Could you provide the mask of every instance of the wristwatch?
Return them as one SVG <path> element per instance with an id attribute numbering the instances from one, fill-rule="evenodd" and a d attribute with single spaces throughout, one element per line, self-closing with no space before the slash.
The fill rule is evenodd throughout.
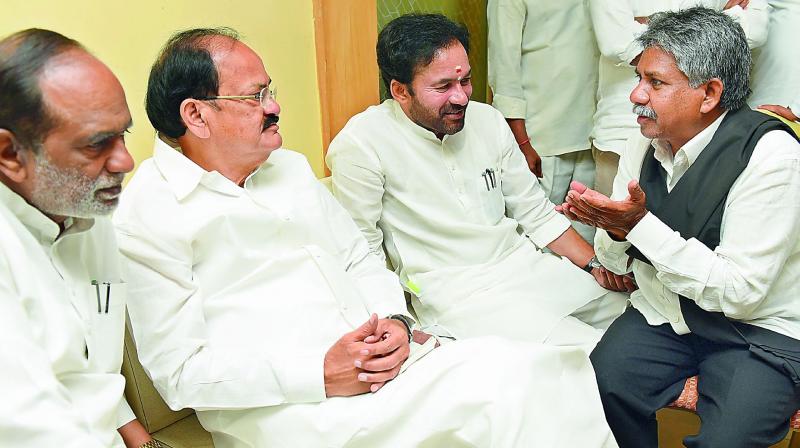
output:
<path id="1" fill-rule="evenodd" d="M 411 319 L 404 315 L 400 314 L 394 314 L 387 317 L 389 319 L 394 319 L 402 322 L 405 326 L 407 330 L 409 344 L 412 340 L 412 328 L 414 323 Z"/>
<path id="2" fill-rule="evenodd" d="M 587 265 L 582 268 L 582 269 L 588 273 L 591 273 L 593 269 L 602 267 L 602 265 L 599 261 L 596 255 L 595 255 L 588 261 Z"/>

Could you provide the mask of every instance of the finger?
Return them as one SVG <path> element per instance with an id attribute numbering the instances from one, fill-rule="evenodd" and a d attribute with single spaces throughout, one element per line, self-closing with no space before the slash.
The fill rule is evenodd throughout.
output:
<path id="1" fill-rule="evenodd" d="M 580 194 L 584 193 L 588 188 L 587 186 L 578 181 L 571 181 L 570 184 L 570 190 L 574 190 L 578 192 Z"/>
<path id="2" fill-rule="evenodd" d="M 641 203 L 645 203 L 645 194 L 638 181 L 634 179 L 628 183 L 628 190 L 630 197 L 633 202 Z"/>
<path id="3" fill-rule="evenodd" d="M 542 178 L 543 177 L 542 170 L 541 159 L 540 159 L 536 161 L 534 166 L 535 170 L 534 173 L 538 178 Z"/>
<path id="4" fill-rule="evenodd" d="M 351 340 L 356 341 L 361 341 L 369 336 L 374 334 L 377 329 L 378 319 L 377 315 L 373 313 L 367 321 L 359 327 L 353 331 L 349 333 Z"/>
<path id="5" fill-rule="evenodd" d="M 627 293 L 628 292 L 632 292 L 636 290 L 638 286 L 635 282 L 630 276 L 626 275 L 624 276 L 623 277 L 623 281 L 625 285 Z"/>
<path id="6" fill-rule="evenodd" d="M 374 383 L 371 385 L 370 386 L 370 391 L 371 393 L 375 393 L 376 392 L 386 384 L 385 382 L 382 382 L 378 383 Z"/>
<path id="7" fill-rule="evenodd" d="M 400 365 L 408 358 L 409 350 L 401 348 L 386 356 L 372 358 L 365 360 L 356 360 L 354 363 L 355 367 L 359 368 L 367 372 L 378 372 L 391 370 Z"/>
<path id="8" fill-rule="evenodd" d="M 363 341 L 364 343 L 368 343 L 368 344 L 377 342 L 381 339 L 380 337 L 373 334 L 374 335 L 367 336 Z"/>
<path id="9" fill-rule="evenodd" d="M 359 352 L 360 356 L 370 356 L 368 357 L 386 355 L 393 352 L 403 345 L 408 345 L 408 340 L 406 334 L 397 334 L 399 333 L 392 334 L 386 333 L 390 335 L 385 339 L 373 344 L 363 345 Z"/>
<path id="10" fill-rule="evenodd" d="M 398 366 L 388 371 L 376 372 L 372 373 L 364 372 L 359 373 L 357 377 L 358 381 L 368 383 L 379 383 L 388 381 L 393 379 L 399 374 L 400 366 Z"/>
<path id="11" fill-rule="evenodd" d="M 608 277 L 615 291 L 625 291 L 626 289 L 624 284 L 623 277 L 615 274 L 611 271 L 605 270 Z"/>

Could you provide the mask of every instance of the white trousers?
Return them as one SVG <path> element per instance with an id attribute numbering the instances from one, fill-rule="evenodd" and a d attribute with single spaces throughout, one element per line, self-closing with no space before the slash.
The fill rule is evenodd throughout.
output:
<path id="1" fill-rule="evenodd" d="M 542 177 L 540 182 L 549 200 L 557 205 L 563 204 L 571 182 L 576 181 L 593 188 L 595 181 L 595 162 L 590 148 L 582 151 L 578 151 L 554 156 L 541 157 L 542 163 Z M 572 226 L 588 243 L 593 245 L 595 228 L 576 221 L 571 221 Z"/>
<path id="2" fill-rule="evenodd" d="M 592 152 L 594 157 L 596 168 L 595 183 L 594 190 L 610 197 L 612 191 L 614 179 L 617 173 L 620 157 L 618 154 L 612 151 L 604 151 L 592 146 Z"/>
<path id="3" fill-rule="evenodd" d="M 566 317 L 573 314 L 587 325 L 605 328 L 624 311 L 628 295 L 609 291 L 599 286 L 592 276 L 572 264 L 569 260 L 539 251 L 528 240 L 518 248 L 496 261 L 480 265 L 461 267 L 450 267 L 415 276 L 411 279 L 420 288 L 417 296 L 412 298 L 412 304 L 421 326 L 435 334 L 446 334 L 459 339 L 484 336 L 499 336 L 513 340 L 538 343 L 545 341 Z M 599 333 L 588 328 L 586 333 L 595 335 L 579 344 L 596 343 Z"/>
<path id="4" fill-rule="evenodd" d="M 438 447 L 601 448 L 617 446 L 605 420 L 591 365 L 583 349 L 510 342 L 499 338 L 478 338 L 445 344 L 419 360 L 376 393 L 350 397 L 337 397 L 319 403 L 286 405 L 245 410 L 205 411 L 197 413 L 205 429 L 212 431 L 216 448 L 272 447 L 362 447 L 369 448 Z"/>

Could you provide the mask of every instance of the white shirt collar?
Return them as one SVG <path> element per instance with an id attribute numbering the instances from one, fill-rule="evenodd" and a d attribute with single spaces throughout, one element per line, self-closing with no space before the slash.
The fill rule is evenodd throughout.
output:
<path id="1" fill-rule="evenodd" d="M 242 192 L 242 188 L 216 171 L 207 171 L 195 163 L 181 152 L 179 148 L 173 148 L 156 136 L 153 157 L 156 166 L 173 191 L 177 200 L 181 201 L 188 196 L 200 185 L 220 193 L 232 196 L 239 196 Z"/>
<path id="2" fill-rule="evenodd" d="M 708 126 L 702 130 L 688 141 L 684 145 L 675 155 L 675 158 L 681 157 L 686 157 L 686 170 L 694 163 L 704 149 L 710 142 L 728 112 L 726 111 Z M 666 141 L 659 139 L 654 139 L 652 143 L 655 149 L 654 157 L 670 172 L 673 164 L 673 156 L 671 146 Z M 682 156 L 678 155 L 682 153 Z"/>

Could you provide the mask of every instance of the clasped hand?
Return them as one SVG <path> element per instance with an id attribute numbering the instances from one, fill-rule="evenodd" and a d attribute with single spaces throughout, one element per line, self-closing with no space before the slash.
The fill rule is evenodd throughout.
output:
<path id="1" fill-rule="evenodd" d="M 606 230 L 612 237 L 618 240 L 624 240 L 630 231 L 647 213 L 645 198 L 645 194 L 636 180 L 631 180 L 628 185 L 629 196 L 621 201 L 615 201 L 596 191 L 590 189 L 579 182 L 572 182 L 564 204 L 556 207 L 556 211 L 562 213 L 569 219 Z"/>
<path id="2" fill-rule="evenodd" d="M 397 376 L 404 361 L 408 358 L 410 351 L 407 329 L 403 323 L 393 319 L 379 319 L 374 313 L 368 321 L 355 330 L 344 335 L 329 349 L 324 359 L 324 378 L 327 397 L 338 396 L 350 396 L 379 390 L 384 384 Z"/>

